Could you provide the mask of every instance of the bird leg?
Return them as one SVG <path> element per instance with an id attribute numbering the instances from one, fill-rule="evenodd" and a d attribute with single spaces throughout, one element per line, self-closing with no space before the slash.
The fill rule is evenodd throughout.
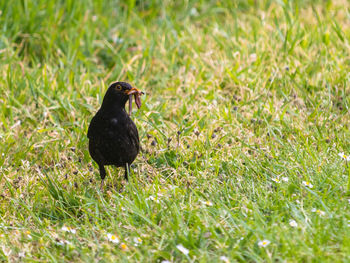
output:
<path id="1" fill-rule="evenodd" d="M 126 162 L 125 169 L 125 178 L 127 182 L 128 180 L 128 176 L 130 172 L 130 165 L 127 163 Z"/>
<path id="2" fill-rule="evenodd" d="M 101 180 L 101 184 L 100 188 L 101 192 L 103 190 L 104 180 L 106 175 L 106 171 L 103 165 L 99 165 L 100 174 Z"/>

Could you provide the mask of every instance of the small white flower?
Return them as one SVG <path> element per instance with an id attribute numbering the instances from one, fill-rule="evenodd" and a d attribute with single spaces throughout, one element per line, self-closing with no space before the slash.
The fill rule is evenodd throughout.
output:
<path id="1" fill-rule="evenodd" d="M 191 8 L 190 13 L 191 16 L 198 16 L 198 12 L 196 8 L 192 7 L 194 8 Z"/>
<path id="2" fill-rule="evenodd" d="M 281 180 L 285 182 L 288 182 L 289 180 L 289 178 L 287 177 L 282 177 Z"/>
<path id="3" fill-rule="evenodd" d="M 133 239 L 135 247 L 136 246 L 139 246 L 137 245 L 142 244 L 142 239 L 138 237 L 134 237 Z"/>
<path id="4" fill-rule="evenodd" d="M 316 211 L 319 215 L 324 216 L 326 213 L 325 212 L 321 210 L 318 210 Z"/>
<path id="5" fill-rule="evenodd" d="M 348 222 L 347 226 L 350 227 L 350 220 L 348 220 Z"/>
<path id="6" fill-rule="evenodd" d="M 74 234 L 76 233 L 76 229 L 74 229 L 70 227 L 63 226 L 61 230 L 67 232 Z"/>
<path id="7" fill-rule="evenodd" d="M 229 258 L 225 256 L 221 256 L 220 259 L 221 260 L 225 262 L 225 263 L 229 263 Z"/>
<path id="8" fill-rule="evenodd" d="M 57 242 L 57 245 L 63 246 L 66 245 L 71 245 L 71 242 L 66 240 L 61 240 Z"/>
<path id="9" fill-rule="evenodd" d="M 209 201 L 201 201 L 202 204 L 208 206 L 213 206 L 213 203 Z"/>
<path id="10" fill-rule="evenodd" d="M 189 254 L 189 250 L 186 248 L 181 244 L 180 244 L 176 246 L 178 250 L 179 249 L 183 254 L 188 255 Z"/>
<path id="11" fill-rule="evenodd" d="M 158 203 L 159 203 L 159 200 L 158 200 L 153 196 L 152 195 L 147 198 L 146 199 L 146 200 L 150 200 L 155 202 Z"/>
<path id="12" fill-rule="evenodd" d="M 163 261 L 160 262 L 162 263 L 171 263 L 171 262 L 167 260 L 163 260 Z"/>
<path id="13" fill-rule="evenodd" d="M 110 233 L 107 233 L 107 238 L 109 241 L 114 243 L 117 244 L 119 243 L 119 239 L 118 236 Z"/>
<path id="14" fill-rule="evenodd" d="M 279 178 L 272 178 L 271 180 L 277 183 L 281 183 L 280 182 Z"/>
<path id="15" fill-rule="evenodd" d="M 310 182 L 306 181 L 304 181 L 301 183 L 305 186 L 311 188 L 309 189 L 313 188 L 313 186 Z"/>
<path id="16" fill-rule="evenodd" d="M 259 241 L 258 244 L 259 247 L 264 247 L 268 246 L 271 242 L 270 241 L 265 239 L 266 240 Z"/>
<path id="17" fill-rule="evenodd" d="M 350 157 L 349 159 L 350 156 L 345 155 L 344 152 L 340 152 L 339 154 L 338 152 L 338 156 L 342 158 L 341 159 L 348 161 L 349 161 Z"/>
<path id="18" fill-rule="evenodd" d="M 18 255 L 19 258 L 24 258 L 25 256 L 25 252 L 19 252 Z"/>
<path id="19" fill-rule="evenodd" d="M 296 221 L 294 220 L 290 220 L 289 223 L 290 226 L 293 227 L 297 227 L 298 225 Z"/>
<path id="20" fill-rule="evenodd" d="M 119 35 L 113 35 L 112 37 L 112 41 L 116 44 L 120 44 L 124 42 L 124 39 L 119 37 L 117 36 Z"/>
<path id="21" fill-rule="evenodd" d="M 30 231 L 26 231 L 25 234 L 26 234 L 28 239 L 32 239 L 32 236 L 30 235 Z"/>
<path id="22" fill-rule="evenodd" d="M 313 207 L 311 211 L 316 213 L 322 216 L 324 216 L 326 213 L 324 211 L 314 208 Z"/>

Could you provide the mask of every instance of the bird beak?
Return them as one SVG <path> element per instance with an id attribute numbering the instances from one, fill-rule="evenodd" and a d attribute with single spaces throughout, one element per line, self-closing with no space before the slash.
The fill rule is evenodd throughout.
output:
<path id="1" fill-rule="evenodd" d="M 135 99 L 135 103 L 138 108 L 142 107 L 141 106 L 141 101 L 140 96 L 145 93 L 135 88 L 133 88 L 129 90 L 128 89 L 125 93 L 129 96 L 129 115 L 131 115 L 132 107 L 132 97 L 133 95 Z"/>
<path id="2" fill-rule="evenodd" d="M 139 95 L 144 94 L 143 92 L 135 88 L 131 88 L 130 90 L 126 90 L 125 93 L 128 95 L 138 93 Z"/>

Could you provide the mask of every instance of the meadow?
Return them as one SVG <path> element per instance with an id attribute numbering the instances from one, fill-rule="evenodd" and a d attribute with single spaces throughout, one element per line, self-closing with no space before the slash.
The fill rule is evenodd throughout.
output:
<path id="1" fill-rule="evenodd" d="M 350 73 L 350 3 L 345 0 L 284 0 L 218 0 L 82 1 L 26 0 L 18 1 L 0 0 L 0 262 L 285 262 L 350 262 L 350 142 L 349 138 Z M 104 192 L 99 191 L 100 180 L 97 166 L 89 156 L 87 133 L 88 124 L 100 105 L 109 83 L 119 80 L 128 82 L 145 92 L 140 110 L 134 109 L 132 117 L 139 130 L 142 150 L 133 165 L 129 182 L 123 180 L 123 169 L 109 167 Z"/>

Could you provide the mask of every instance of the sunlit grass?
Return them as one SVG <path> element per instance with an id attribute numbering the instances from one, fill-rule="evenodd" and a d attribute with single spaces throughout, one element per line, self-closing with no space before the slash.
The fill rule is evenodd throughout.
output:
<path id="1" fill-rule="evenodd" d="M 343 0 L 325 1 L 146 1 L 66 1 L 35 1 L 0 1 L 0 93 L 0 261 L 40 261 L 163 262 L 220 262 L 268 262 L 349 261 L 350 249 L 349 205 L 350 173 L 349 162 L 338 153 L 350 155 L 349 132 L 349 3 Z M 86 133 L 89 122 L 99 106 L 109 83 L 116 80 L 127 81 L 146 92 L 141 109 L 132 114 L 139 131 L 143 149 L 133 166 L 130 181 L 126 183 L 120 170 L 109 167 L 104 194 L 99 191 L 100 180 L 97 168 L 88 154 Z"/>

